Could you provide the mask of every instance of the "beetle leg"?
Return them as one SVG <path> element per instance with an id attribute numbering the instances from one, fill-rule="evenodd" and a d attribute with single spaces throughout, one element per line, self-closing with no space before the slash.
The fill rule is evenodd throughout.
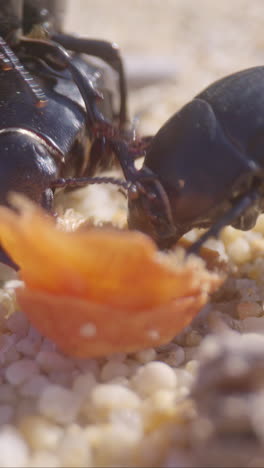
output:
<path id="1" fill-rule="evenodd" d="M 199 253 L 199 251 L 203 244 L 211 237 L 217 237 L 222 228 L 223 228 L 227 225 L 230 225 L 233 221 L 241 216 L 248 208 L 254 204 L 256 200 L 260 197 L 259 191 L 254 187 L 253 189 L 244 195 L 235 202 L 233 204 L 229 211 L 228 210 L 222 218 L 218 221 L 195 242 L 192 245 L 187 251 L 187 255 L 195 253 Z"/>
<path id="2" fill-rule="evenodd" d="M 123 64 L 117 44 L 106 41 L 80 38 L 65 34 L 56 34 L 51 35 L 52 39 L 62 45 L 65 49 L 79 53 L 82 53 L 100 58 L 113 68 L 118 73 L 119 81 L 120 104 L 119 115 L 120 126 L 124 126 L 127 121 L 127 88 L 125 74 Z"/>
<path id="3" fill-rule="evenodd" d="M 97 124 L 109 124 L 99 111 L 96 105 L 97 98 L 102 98 L 101 94 L 95 89 L 92 82 L 84 76 L 76 66 L 72 63 L 71 58 L 67 51 L 61 46 L 55 42 L 36 39 L 21 38 L 21 41 L 27 53 L 37 56 L 46 62 L 61 69 L 68 68 L 80 92 L 85 104 L 86 110 L 87 126 L 90 133 Z"/>

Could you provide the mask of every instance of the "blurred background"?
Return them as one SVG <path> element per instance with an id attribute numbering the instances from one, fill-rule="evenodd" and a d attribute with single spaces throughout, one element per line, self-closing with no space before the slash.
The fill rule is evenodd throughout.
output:
<path id="1" fill-rule="evenodd" d="M 144 131 L 152 131 L 159 127 L 171 114 L 203 88 L 218 78 L 243 68 L 264 63 L 264 0 L 223 0 L 219 1 L 203 0 L 68 0 L 65 22 L 65 30 L 76 34 L 113 41 L 118 43 L 123 54 L 128 75 L 130 90 L 130 104 L 131 114 L 140 114 Z"/>
<path id="2" fill-rule="evenodd" d="M 81 35 L 113 41 L 118 43 L 124 57 L 130 88 L 130 114 L 139 116 L 143 132 L 154 132 L 175 111 L 203 88 L 216 79 L 240 69 L 264 63 L 264 0 L 222 0 L 222 2 L 207 0 L 68 0 L 65 22 L 65 30 Z"/>

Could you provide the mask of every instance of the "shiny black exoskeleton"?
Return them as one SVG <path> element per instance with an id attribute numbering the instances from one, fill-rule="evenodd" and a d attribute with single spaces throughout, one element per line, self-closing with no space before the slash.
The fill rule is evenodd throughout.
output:
<path id="1" fill-rule="evenodd" d="M 131 186 L 129 197 L 129 227 L 140 230 L 150 235 L 161 248 L 169 248 L 185 233 L 194 227 L 210 229 L 191 247 L 191 252 L 198 251 L 203 242 L 211 236 L 217 235 L 221 228 L 228 224 L 243 230 L 247 230 L 253 227 L 259 214 L 264 211 L 264 67 L 260 66 L 242 71 L 226 77 L 212 84 L 168 120 L 153 138 L 145 158 L 143 167 L 137 174 L 138 182 Z"/>
<path id="2" fill-rule="evenodd" d="M 8 2 L 1 0 L 0 5 L 0 198 L 0 204 L 7 204 L 9 191 L 21 192 L 47 209 L 52 209 L 54 188 L 64 186 L 60 178 L 91 176 L 105 151 L 104 144 L 108 132 L 120 132 L 126 121 L 126 87 L 122 63 L 116 45 L 105 42 L 71 37 L 60 32 L 60 9 L 62 2 L 46 0 L 12 0 Z M 114 93 L 113 86 L 109 88 L 102 71 L 84 60 L 79 53 L 94 55 L 104 60 L 117 72 L 119 81 L 119 111 L 116 116 L 113 103 Z M 64 47 L 78 53 L 69 54 Z M 72 179 L 70 186 L 75 187 Z"/>
<path id="3" fill-rule="evenodd" d="M 114 149 L 106 142 L 116 133 L 121 139 L 127 119 L 126 102 L 126 85 L 122 61 L 117 46 L 105 41 L 77 38 L 61 33 L 61 26 L 64 8 L 62 0 L 0 0 L 0 204 L 9 204 L 9 192 L 22 193 L 48 210 L 52 210 L 54 190 L 59 187 L 67 187 L 74 188 L 88 183 L 98 166 L 106 166 Z M 117 86 L 101 68 L 86 61 L 81 54 L 95 56 L 105 61 L 114 71 L 118 79 Z M 105 178 L 100 181 L 116 181 Z"/>

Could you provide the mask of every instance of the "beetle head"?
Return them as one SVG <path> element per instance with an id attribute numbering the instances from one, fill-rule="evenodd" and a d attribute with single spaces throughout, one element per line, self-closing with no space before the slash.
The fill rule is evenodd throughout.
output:
<path id="1" fill-rule="evenodd" d="M 134 183 L 133 182 L 128 191 L 128 225 L 130 229 L 137 229 L 147 234 L 157 243 L 160 248 L 169 248 L 178 238 L 175 226 L 173 220 L 169 201 L 168 197 L 163 187 L 157 178 L 152 173 L 148 174 L 145 169 L 138 172 L 138 175 Z"/>

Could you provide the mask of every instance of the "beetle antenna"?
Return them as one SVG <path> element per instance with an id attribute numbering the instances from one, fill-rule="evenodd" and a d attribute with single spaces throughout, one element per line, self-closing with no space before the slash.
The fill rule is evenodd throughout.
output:
<path id="1" fill-rule="evenodd" d="M 24 67 L 19 60 L 1 36 L 0 37 L 0 67 L 4 70 L 15 70 L 22 79 L 28 87 L 36 102 L 37 106 L 41 107 L 44 106 L 47 101 L 47 99 L 43 91 L 36 82 L 31 75 Z"/>
<path id="2" fill-rule="evenodd" d="M 187 251 L 187 255 L 194 254 L 198 254 L 200 249 L 205 242 L 211 237 L 217 237 L 222 228 L 232 223 L 236 219 L 244 213 L 260 196 L 259 191 L 254 187 L 253 189 L 243 196 L 237 200 L 229 211 L 217 222 L 196 241 Z"/>
<path id="3" fill-rule="evenodd" d="M 130 183 L 117 178 L 111 177 L 82 177 L 80 178 L 59 178 L 54 181 L 51 185 L 52 188 L 79 188 L 87 186 L 85 185 L 98 184 L 111 184 L 116 185 L 125 189 L 128 190 L 131 184 Z"/>

